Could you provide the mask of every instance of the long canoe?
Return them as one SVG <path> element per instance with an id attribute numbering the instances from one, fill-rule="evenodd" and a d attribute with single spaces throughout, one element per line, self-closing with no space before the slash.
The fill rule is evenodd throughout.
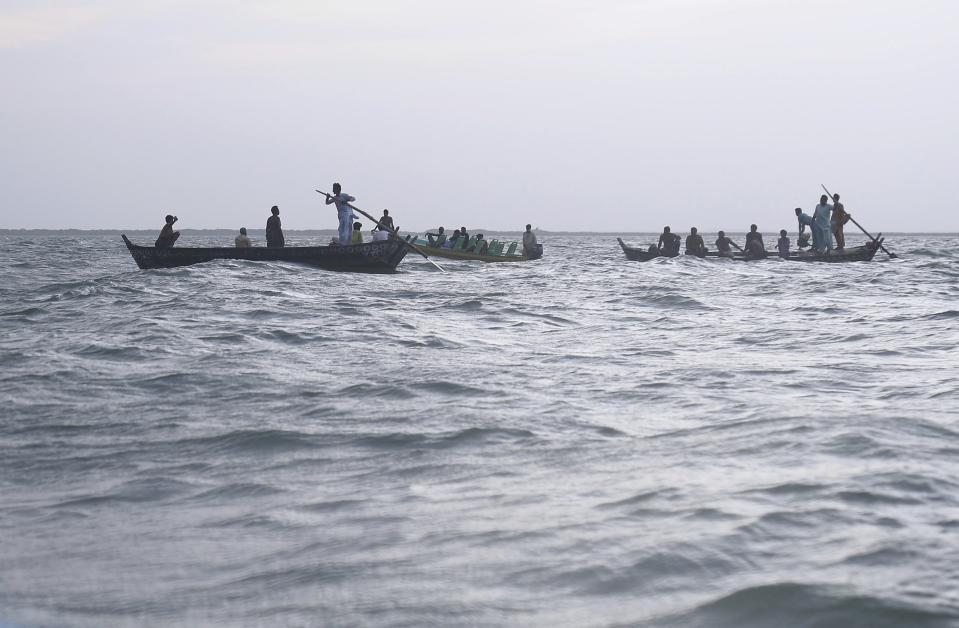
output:
<path id="1" fill-rule="evenodd" d="M 478 254 L 472 251 L 467 251 L 460 249 L 450 249 L 442 247 L 430 246 L 428 242 L 421 239 L 413 238 L 409 241 L 422 249 L 427 255 L 450 259 L 465 260 L 474 260 L 486 262 L 515 262 L 535 260 L 541 258 L 543 254 L 543 244 L 537 244 L 537 251 L 530 256 L 523 253 L 506 254 L 505 252 L 498 254 Z"/>
<path id="2" fill-rule="evenodd" d="M 767 251 L 766 258 L 748 257 L 742 253 L 736 253 L 731 256 L 722 256 L 716 251 L 707 251 L 705 257 L 730 259 L 741 261 L 757 261 L 763 259 L 785 259 L 789 261 L 820 262 L 843 262 L 866 261 L 872 260 L 878 249 L 878 244 L 870 242 L 865 245 L 819 253 L 812 251 L 796 251 L 783 258 L 775 251 Z M 627 245 L 621 238 L 616 238 L 627 258 L 634 261 L 647 261 L 660 257 L 675 257 L 679 255 L 662 255 L 655 248 L 651 251 L 647 249 Z M 876 243 L 881 243 L 885 238 L 879 237 Z"/>
<path id="3" fill-rule="evenodd" d="M 146 269 L 181 267 L 221 259 L 259 261 L 278 261 L 304 264 L 328 270 L 373 273 L 394 273 L 397 266 L 407 253 L 409 247 L 402 240 L 394 239 L 353 245 L 292 247 L 181 247 L 159 248 L 134 244 L 123 234 L 123 240 L 139 268 Z"/>

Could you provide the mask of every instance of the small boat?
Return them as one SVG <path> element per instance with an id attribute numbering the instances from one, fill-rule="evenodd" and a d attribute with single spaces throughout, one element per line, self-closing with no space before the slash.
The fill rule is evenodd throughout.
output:
<path id="1" fill-rule="evenodd" d="M 392 273 L 410 248 L 401 240 L 393 238 L 387 240 L 351 245 L 334 246 L 248 247 L 244 248 L 230 247 L 181 247 L 159 248 L 134 244 L 123 234 L 123 240 L 139 268 L 146 269 L 179 267 L 222 259 L 256 261 L 278 261 L 304 264 L 328 270 L 375 273 Z"/>
<path id="2" fill-rule="evenodd" d="M 521 252 L 517 252 L 519 244 L 514 242 L 508 244 L 495 240 L 490 240 L 488 251 L 483 254 L 478 254 L 472 251 L 464 250 L 461 245 L 457 248 L 449 248 L 430 246 L 428 241 L 408 236 L 408 241 L 422 250 L 426 255 L 450 259 L 467 260 L 475 260 L 487 262 L 509 262 L 528 261 L 541 258 L 543 254 L 543 245 L 538 243 L 536 253 L 529 256 Z M 469 245 L 465 240 L 458 240 L 457 244 L 461 243 Z"/>
<path id="3" fill-rule="evenodd" d="M 875 242 L 869 242 L 861 246 L 818 253 L 814 251 L 799 251 L 791 252 L 785 259 L 789 261 L 820 262 L 843 262 L 866 261 L 872 260 L 884 239 L 880 234 Z M 634 261 L 647 261 L 659 257 L 675 257 L 679 255 L 661 255 L 655 247 L 651 250 L 627 245 L 621 238 L 617 239 L 627 258 Z M 781 258 L 777 251 L 767 251 L 767 257 L 763 258 L 748 257 L 743 253 L 735 253 L 731 256 L 722 256 L 716 251 L 707 251 L 704 257 L 715 258 L 722 258 L 743 261 L 755 261 L 763 259 L 776 259 Z"/>

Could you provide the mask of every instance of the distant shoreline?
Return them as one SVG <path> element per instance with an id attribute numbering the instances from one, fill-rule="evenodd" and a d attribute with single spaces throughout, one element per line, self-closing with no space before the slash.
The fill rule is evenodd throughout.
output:
<path id="1" fill-rule="evenodd" d="M 159 233 L 159 229 L 68 229 L 0 229 L 0 235 L 99 235 L 118 236 L 123 233 L 133 236 L 149 235 L 154 236 Z M 609 236 L 652 235 L 660 234 L 660 230 L 610 231 L 554 231 L 535 229 L 536 235 L 553 236 L 584 235 Z M 180 229 L 182 235 L 236 235 L 237 229 L 213 228 L 215 229 Z M 331 235 L 338 232 L 334 229 L 283 229 L 286 235 Z M 957 235 L 959 232 L 948 231 L 942 232 L 927 231 L 919 232 L 907 232 L 891 231 L 882 233 L 888 236 L 901 235 L 905 236 L 926 235 Z M 522 234 L 521 230 L 504 230 L 476 228 L 472 232 L 500 234 Z M 435 231 L 435 226 L 429 229 L 408 231 L 403 228 L 402 233 L 424 233 L 428 231 Z M 250 233 L 263 233 L 263 230 L 249 229 Z M 770 230 L 763 233 L 773 233 L 779 230 Z M 709 229 L 699 231 L 709 233 Z M 735 231 L 726 230 L 731 233 L 740 233 Z"/>

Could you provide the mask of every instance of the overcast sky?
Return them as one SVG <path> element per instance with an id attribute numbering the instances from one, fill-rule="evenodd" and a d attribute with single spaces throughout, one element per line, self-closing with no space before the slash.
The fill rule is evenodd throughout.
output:
<path id="1" fill-rule="evenodd" d="M 795 229 L 793 207 L 813 208 L 826 182 L 864 226 L 876 231 L 959 231 L 959 1 L 815 0 L 482 0 L 393 0 L 74 2 L 0 0 L 0 228 L 160 228 L 164 213 L 177 213 L 182 228 L 263 228 L 271 205 L 279 205 L 285 228 L 336 228 L 336 215 L 313 191 L 339 181 L 367 212 L 390 208 L 400 226 L 420 229 L 440 224 L 519 229 L 528 222 L 548 230 L 657 230 L 662 227 L 743 230 L 753 221 L 766 231 Z"/>

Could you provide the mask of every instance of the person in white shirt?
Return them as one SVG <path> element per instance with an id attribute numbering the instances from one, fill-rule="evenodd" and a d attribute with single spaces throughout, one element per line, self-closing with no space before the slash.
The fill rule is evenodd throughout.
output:
<path id="1" fill-rule="evenodd" d="M 252 242 L 251 241 L 247 234 L 247 229 L 244 227 L 240 228 L 240 233 L 235 239 L 235 244 L 236 248 L 248 248 L 252 246 Z"/>
<path id="2" fill-rule="evenodd" d="M 339 223 L 338 232 L 340 244 L 345 245 L 350 244 L 352 238 L 353 224 L 355 217 L 349 204 L 357 200 L 350 195 L 343 193 L 340 183 L 334 183 L 332 187 L 333 191 L 333 196 L 326 194 L 326 205 L 335 203 L 337 210 Z"/>
<path id="3" fill-rule="evenodd" d="M 535 254 L 537 251 L 537 240 L 535 234 L 531 229 L 531 224 L 526 224 L 526 230 L 523 235 L 522 240 L 524 252 L 527 256 L 531 254 Z"/>

